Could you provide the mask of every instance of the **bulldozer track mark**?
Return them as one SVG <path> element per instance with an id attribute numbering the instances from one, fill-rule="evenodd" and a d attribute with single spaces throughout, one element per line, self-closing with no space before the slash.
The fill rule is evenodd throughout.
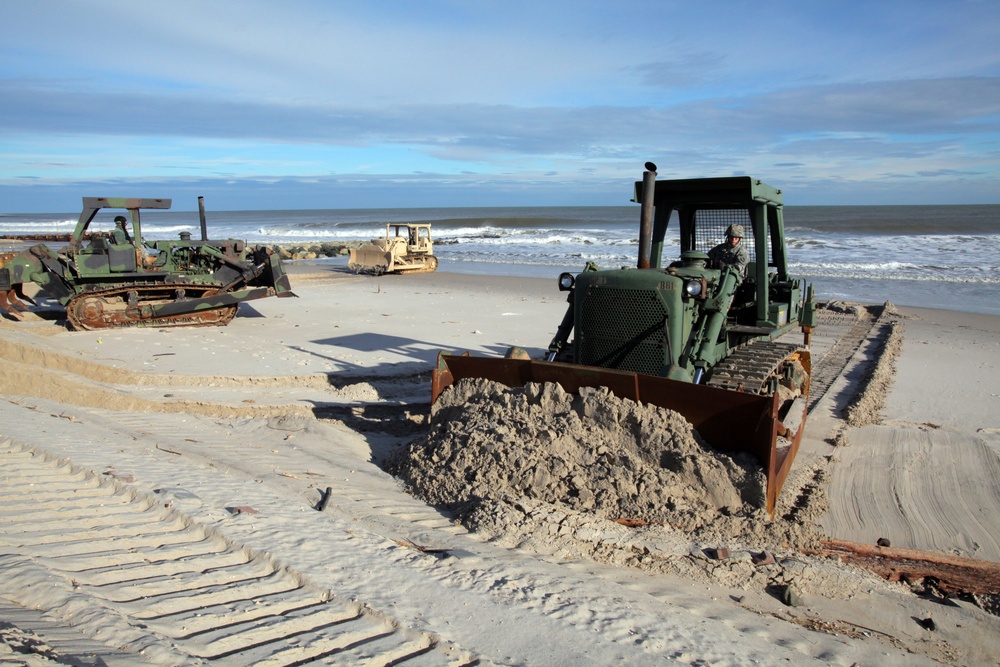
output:
<path id="1" fill-rule="evenodd" d="M 824 465 L 820 465 L 814 468 L 804 484 L 800 487 L 799 492 L 796 497 L 792 500 L 787 511 L 783 516 L 784 519 L 791 522 L 798 521 L 800 515 L 804 513 L 813 501 L 815 496 L 822 494 L 826 478 L 826 469 Z"/>
<path id="2" fill-rule="evenodd" d="M 385 665 L 477 665 L 479 660 L 444 642 L 434 634 L 414 631 L 358 602 L 344 600 L 313 585 L 269 556 L 240 545 L 184 514 L 109 477 L 98 476 L 9 440 L 0 443 L 0 559 L 0 583 L 6 596 L 17 603 L 17 583 L 44 571 L 46 584 L 61 588 L 75 606 L 64 614 L 59 604 L 42 611 L 100 643 L 102 628 L 117 624 L 130 634 L 132 641 L 115 649 L 137 654 L 152 646 L 168 649 L 174 659 L 185 655 L 185 664 L 255 665 L 358 664 Z M 91 613 L 78 613 L 82 598 Z M 41 504 L 50 515 L 44 516 L 35 511 Z M 23 595 L 29 598 L 32 588 L 29 584 Z"/>
<path id="3" fill-rule="evenodd" d="M 843 410 L 848 425 L 854 427 L 880 423 L 881 419 L 880 414 L 884 406 L 886 396 L 894 374 L 895 362 L 902 346 L 902 322 L 891 313 L 887 318 L 884 312 L 875 323 L 878 330 L 871 354 L 872 359 L 865 367 L 856 391 Z"/>
<path id="4" fill-rule="evenodd" d="M 845 334 L 840 337 L 821 359 L 815 360 L 810 383 L 810 392 L 809 411 L 811 412 L 827 393 L 832 384 L 839 378 L 865 339 L 869 337 L 873 328 L 884 309 L 884 306 L 859 306 L 857 314 L 851 315 L 823 309 L 817 311 L 818 327 L 822 328 L 824 324 L 842 323 L 848 317 L 853 319 L 853 323 Z"/>

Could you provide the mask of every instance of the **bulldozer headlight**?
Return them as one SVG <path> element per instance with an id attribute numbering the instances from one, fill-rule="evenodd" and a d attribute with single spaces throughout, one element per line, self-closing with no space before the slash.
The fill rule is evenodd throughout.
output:
<path id="1" fill-rule="evenodd" d="M 684 289 L 687 295 L 691 297 L 696 298 L 702 295 L 702 282 L 693 280 L 686 282 Z"/>
<path id="2" fill-rule="evenodd" d="M 575 279 L 574 275 L 568 272 L 563 272 L 558 279 L 559 291 L 569 291 L 573 289 L 575 283 Z"/>

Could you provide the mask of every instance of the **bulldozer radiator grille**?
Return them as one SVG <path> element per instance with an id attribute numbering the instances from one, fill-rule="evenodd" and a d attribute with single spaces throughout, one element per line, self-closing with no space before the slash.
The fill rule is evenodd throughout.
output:
<path id="1" fill-rule="evenodd" d="M 665 311 L 655 291 L 592 286 L 587 291 L 581 309 L 577 337 L 578 362 L 583 364 L 623 370 L 658 376 L 664 367 Z"/>

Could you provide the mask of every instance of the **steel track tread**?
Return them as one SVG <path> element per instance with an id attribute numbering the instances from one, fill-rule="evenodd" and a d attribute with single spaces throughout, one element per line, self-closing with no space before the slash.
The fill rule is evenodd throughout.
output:
<path id="1" fill-rule="evenodd" d="M 782 362 L 790 356 L 803 348 L 799 345 L 772 341 L 760 341 L 748 344 L 730 355 L 724 360 L 715 366 L 705 384 L 724 389 L 758 394 L 763 390 L 767 381 L 778 369 Z"/>
<path id="2" fill-rule="evenodd" d="M 64 591 L 71 605 L 55 603 L 44 612 L 100 642 L 102 624 L 125 624 L 133 642 L 118 649 L 137 653 L 156 647 L 187 664 L 247 665 L 366 664 L 372 665 L 477 664 L 476 658 L 443 642 L 434 634 L 411 630 L 358 602 L 343 599 L 310 583 L 269 556 L 230 541 L 175 508 L 170 509 L 112 479 L 90 474 L 9 440 L 0 444 L 0 485 L 7 493 L 0 497 L 0 513 L 10 504 L 22 507 L 46 486 L 73 481 L 73 491 L 61 498 L 41 493 L 39 501 L 55 516 L 65 516 L 66 522 L 47 521 L 41 530 L 34 512 L 21 518 L 7 513 L 0 537 L 0 588 L 26 606 L 44 606 L 50 597 L 39 598 L 29 581 L 45 572 L 46 584 Z M 106 503 L 116 524 L 134 526 L 129 530 L 106 524 L 100 505 Z M 84 527 L 74 508 L 84 502 L 93 514 Z"/>
<path id="3" fill-rule="evenodd" d="M 112 328 L 143 327 L 200 326 L 226 325 L 235 317 L 238 307 L 234 305 L 210 310 L 215 311 L 226 311 L 217 319 L 205 322 L 201 320 L 206 311 L 202 310 L 186 314 L 146 319 L 134 318 L 120 322 L 86 321 L 77 316 L 75 303 L 83 299 L 98 298 L 125 298 L 129 291 L 146 291 L 150 293 L 163 291 L 190 290 L 200 290 L 206 293 L 222 286 L 211 284 L 183 283 L 143 282 L 83 292 L 73 297 L 67 305 L 66 309 L 67 317 L 74 329 L 79 331 Z M 167 302 L 171 299 L 156 298 L 146 302 Z M 141 298 L 138 303 L 144 303 Z"/>

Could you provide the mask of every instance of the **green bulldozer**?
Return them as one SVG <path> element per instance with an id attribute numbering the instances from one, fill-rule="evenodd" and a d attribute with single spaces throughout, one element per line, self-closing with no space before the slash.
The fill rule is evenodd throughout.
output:
<path id="1" fill-rule="evenodd" d="M 170 209 L 171 199 L 84 197 L 82 212 L 67 245 L 56 251 L 43 244 L 0 259 L 0 311 L 16 319 L 26 308 L 22 300 L 33 302 L 25 293 L 24 286 L 32 282 L 65 307 L 69 327 L 79 330 L 142 326 L 158 327 L 224 325 L 234 318 L 240 302 L 272 296 L 285 297 L 294 296 L 280 258 L 267 247 L 248 247 L 243 240 L 208 240 L 203 199 L 199 197 L 202 239 L 190 239 L 190 233 L 182 232 L 179 240 L 144 241 L 140 211 Z M 121 209 L 129 215 L 115 217 L 115 230 L 94 232 L 89 230 L 101 209 Z"/>
<path id="2" fill-rule="evenodd" d="M 656 181 L 655 166 L 648 162 L 642 181 L 636 182 L 634 201 L 641 203 L 637 266 L 602 271 L 591 265 L 578 275 L 563 273 L 558 288 L 568 293 L 569 306 L 544 360 L 533 360 L 514 347 L 503 360 L 441 354 L 433 377 L 432 401 L 452 383 L 465 378 L 486 378 L 512 387 L 534 382 L 557 382 L 572 394 L 587 386 L 605 386 L 618 396 L 675 410 L 687 418 L 709 444 L 722 451 L 751 453 L 767 474 L 766 510 L 771 513 L 800 443 L 805 424 L 811 366 L 808 345 L 817 318 L 812 288 L 789 275 L 780 191 L 750 176 Z M 735 229 L 745 236 L 743 263 L 714 262 L 716 249 L 729 242 Z M 676 220 L 679 258 L 663 261 L 667 229 Z M 801 342 L 788 340 L 796 329 L 803 331 Z"/>

